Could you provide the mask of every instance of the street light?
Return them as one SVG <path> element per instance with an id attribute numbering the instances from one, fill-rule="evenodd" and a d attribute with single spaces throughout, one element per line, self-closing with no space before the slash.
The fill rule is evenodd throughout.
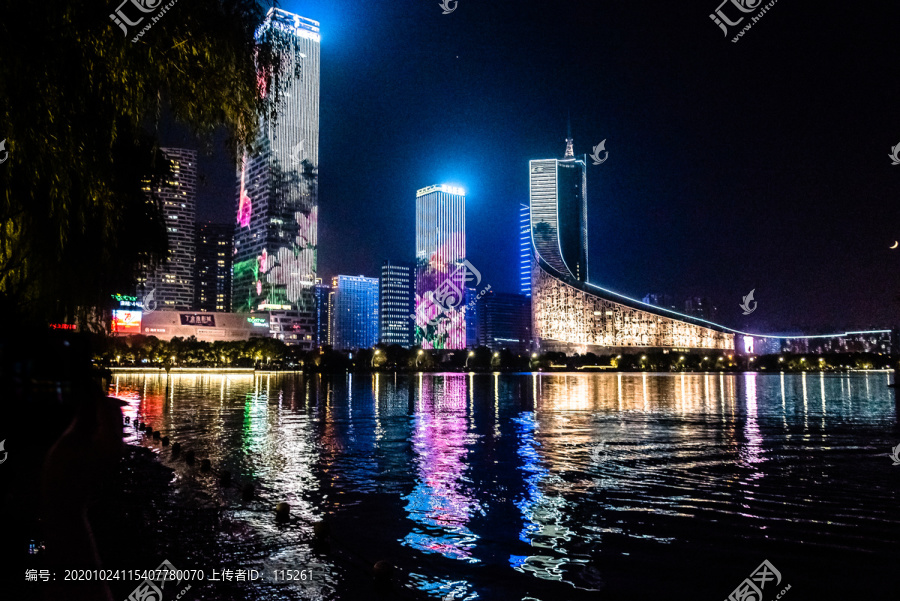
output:
<path id="1" fill-rule="evenodd" d="M 376 357 L 377 356 L 381 353 L 380 349 L 376 349 L 373 354 L 371 363 L 371 367 L 375 368 L 374 367 L 374 361 Z"/>
<path id="2" fill-rule="evenodd" d="M 469 351 L 466 359 L 464 369 L 468 369 L 468 362 L 471 357 L 475 355 L 474 351 Z"/>
<path id="3" fill-rule="evenodd" d="M 418 369 L 419 365 L 419 362 L 424 352 L 421 348 L 419 351 L 418 349 L 417 357 L 416 366 Z"/>

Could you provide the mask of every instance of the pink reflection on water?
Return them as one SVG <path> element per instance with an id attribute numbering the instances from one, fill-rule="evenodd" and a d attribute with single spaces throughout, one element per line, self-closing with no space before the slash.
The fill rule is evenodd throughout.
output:
<path id="1" fill-rule="evenodd" d="M 406 497 L 410 519 L 417 523 L 412 532 L 405 537 L 404 544 L 426 552 L 437 553 L 449 558 L 478 562 L 471 554 L 478 537 L 465 526 L 473 514 L 482 511 L 477 501 L 466 495 L 463 484 L 466 480 L 466 458 L 469 452 L 466 444 L 468 429 L 466 410 L 466 380 L 464 374 L 422 378 L 421 398 L 418 403 L 413 438 L 413 447 L 416 453 L 418 468 L 418 481 L 412 493 Z"/>

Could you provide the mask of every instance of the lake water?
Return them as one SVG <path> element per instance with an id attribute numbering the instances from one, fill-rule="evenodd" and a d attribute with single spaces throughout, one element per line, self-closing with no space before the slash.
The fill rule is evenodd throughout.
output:
<path id="1" fill-rule="evenodd" d="M 160 531 L 177 539 L 184 556 L 168 558 L 179 568 L 206 569 L 259 569 L 262 578 L 243 587 L 242 599 L 362 599 L 391 598 L 556 600 L 575 599 L 725 599 L 766 559 L 777 569 L 778 579 L 763 582 L 763 599 L 772 599 L 789 585 L 785 598 L 897 598 L 896 566 L 900 541 L 900 466 L 893 466 L 888 453 L 900 442 L 895 395 L 888 372 L 841 374 L 606 374 L 220 375 L 115 374 L 110 393 L 130 402 L 125 415 L 149 423 L 197 454 L 197 465 L 189 466 L 148 437 L 129 428 L 127 442 L 158 450 L 162 462 L 177 470 L 173 490 L 201 506 L 215 505 L 221 513 L 212 548 L 192 548 L 201 533 Z M 373 588 L 369 569 L 382 558 L 397 566 L 398 585 L 387 593 Z M 197 466 L 207 457 L 215 470 L 230 470 L 237 485 L 225 488 Z M 194 599 L 220 599 L 216 583 L 208 582 L 190 591 Z M 291 503 L 293 520 L 277 525 L 272 508 L 280 501 Z M 312 525 L 323 519 L 332 532 L 328 545 L 316 544 Z M 274 580 L 275 570 L 311 570 L 292 583 Z M 258 498 L 244 503 L 238 486 L 253 482 Z M 214 561 L 214 565 L 177 565 L 193 561 Z"/>

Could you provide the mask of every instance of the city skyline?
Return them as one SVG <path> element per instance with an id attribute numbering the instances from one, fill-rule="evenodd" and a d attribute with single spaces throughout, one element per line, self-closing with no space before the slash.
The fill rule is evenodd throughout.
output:
<path id="1" fill-rule="evenodd" d="M 868 109 L 856 117 L 842 116 L 837 98 L 826 92 L 849 78 L 864 91 L 876 88 L 875 75 L 859 78 L 843 66 L 825 74 L 795 57 L 746 74 L 733 67 L 747 61 L 754 43 L 770 50 L 795 48 L 789 26 L 801 18 L 796 8 L 779 6 L 779 19 L 767 19 L 765 34 L 715 52 L 699 51 L 718 43 L 722 31 L 669 8 L 663 13 L 677 28 L 660 19 L 635 38 L 625 38 L 614 29 L 643 18 L 634 7 L 607 7 L 598 33 L 590 33 L 572 16 L 552 14 L 553 31 L 542 42 L 541 64 L 566 54 L 555 83 L 521 90 L 526 62 L 499 46 L 519 47 L 527 24 L 538 18 L 530 6 L 510 13 L 498 7 L 477 7 L 478 26 L 468 6 L 446 17 L 422 7 L 354 7 L 341 3 L 289 2 L 283 8 L 324 20 L 323 39 L 323 150 L 321 180 L 331 195 L 321 214 L 320 270 L 327 276 L 339 273 L 376 273 L 383 257 L 403 257 L 412 242 L 406 226 L 414 221 L 404 197 L 431 181 L 457 181 L 469 195 L 469 255 L 499 291 L 518 291 L 517 248 L 512 238 L 498 245 L 495 232 L 515 232 L 515 201 L 528 193 L 523 166 L 530 159 L 557 154 L 570 113 L 576 154 L 585 154 L 605 138 L 609 159 L 588 169 L 599 177 L 588 191 L 590 261 L 603 269 L 605 285 L 635 299 L 654 291 L 682 298 L 707 297 L 719 308 L 719 320 L 737 329 L 777 333 L 881 327 L 896 321 L 898 301 L 889 281 L 900 252 L 888 250 L 897 237 L 889 220 L 876 216 L 892 214 L 890 161 L 883 154 L 892 144 L 883 89 L 864 94 Z M 360 76 L 388 77 L 390 61 L 400 51 L 373 28 L 361 28 L 364 21 L 403 23 L 416 41 L 423 34 L 416 21 L 438 38 L 429 54 L 407 57 L 423 76 L 380 87 L 384 100 L 360 102 L 345 93 Z M 823 173 L 824 163 L 792 138 L 794 129 L 779 127 L 784 114 L 796 115 L 808 137 L 824 148 L 836 126 L 847 146 L 837 163 Z M 659 57 L 659 65 L 615 51 L 616 62 L 582 52 L 594 35 Z M 492 101 L 470 108 L 479 119 L 465 116 L 473 90 L 460 82 L 478 82 Z M 401 94 L 427 101 L 397 114 L 385 111 Z M 751 289 L 761 306 L 752 316 L 744 316 L 738 305 Z M 689 69 L 684 84 L 665 73 L 666 60 Z M 340 248 L 339 227 L 358 232 L 358 245 Z M 862 52 L 877 72 L 885 59 L 867 45 Z M 673 55 L 668 45 L 688 32 L 698 35 Z M 809 84 L 805 90 L 784 87 L 794 72 Z M 747 93 L 776 86 L 778 102 Z M 384 58 L 356 59 L 372 46 L 382 47 Z M 439 89 L 453 99 L 445 106 L 424 92 Z M 809 34 L 833 56 L 838 51 L 821 34 Z M 719 75 L 692 89 L 687 83 L 710 71 Z M 403 167 L 404 177 L 387 177 L 387 163 Z M 518 128 L 517 104 L 530 119 L 528 128 Z M 375 159 L 353 163 L 339 158 L 360 153 Z M 810 17 L 825 27 L 834 16 L 826 12 Z M 203 216 L 216 218 L 215 201 L 206 201 Z M 597 8 L 574 11 L 590 23 Z M 581 75 L 592 70 L 605 75 L 596 82 Z M 488 29 L 497 31 L 490 41 L 477 35 Z M 641 71 L 624 69 L 637 60 Z M 399 218 L 403 227 L 385 229 Z M 372 75 L 371 65 L 384 68 Z"/>

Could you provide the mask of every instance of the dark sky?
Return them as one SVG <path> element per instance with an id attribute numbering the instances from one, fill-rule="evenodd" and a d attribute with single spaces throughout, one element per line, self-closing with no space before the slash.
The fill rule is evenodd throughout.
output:
<path id="1" fill-rule="evenodd" d="M 322 22 L 320 157 L 320 275 L 375 275 L 382 258 L 411 259 L 414 254 L 415 190 L 438 182 L 466 187 L 468 256 L 496 291 L 515 291 L 517 207 L 528 199 L 528 160 L 562 156 L 569 111 L 577 154 L 606 139 L 609 160 L 588 170 L 590 280 L 594 283 L 638 298 L 651 290 L 681 298 L 696 294 L 716 300 L 724 324 L 761 333 L 801 328 L 880 327 L 900 323 L 900 251 L 887 248 L 900 238 L 900 170 L 887 156 L 900 139 L 900 77 L 897 25 L 900 12 L 893 2 L 805 3 L 780 0 L 735 44 L 709 18 L 721 0 L 694 0 L 689 3 L 644 1 L 530 2 L 460 0 L 456 12 L 444 16 L 437 0 L 386 2 L 283 1 L 283 8 Z M 203 157 L 199 216 L 214 221 L 231 222 L 234 204 L 234 170 L 221 153 Z M 758 311 L 744 318 L 737 304 L 754 288 Z"/>

